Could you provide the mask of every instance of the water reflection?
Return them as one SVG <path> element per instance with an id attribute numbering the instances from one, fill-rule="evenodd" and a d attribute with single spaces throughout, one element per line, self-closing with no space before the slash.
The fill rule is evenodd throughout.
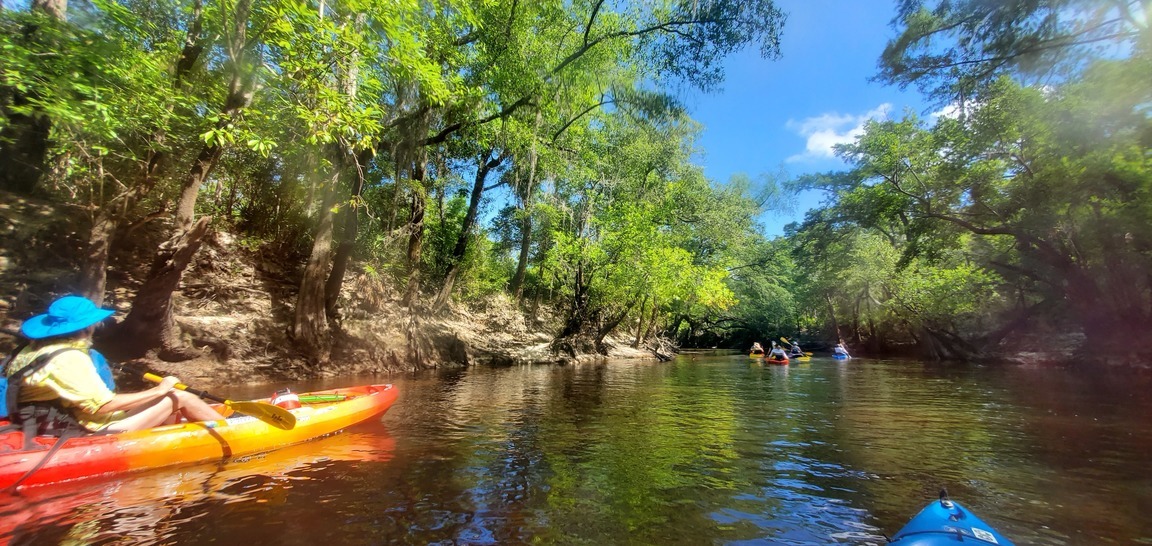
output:
<path id="1" fill-rule="evenodd" d="M 381 424 L 359 425 L 343 433 L 268 453 L 220 463 L 161 470 L 123 479 L 38 487 L 0 497 L 0 539 L 12 544 L 54 544 L 145 543 L 177 541 L 189 531 L 203 531 L 214 524 L 202 508 L 209 505 L 266 504 L 280 492 L 306 481 L 325 481 L 341 463 L 365 464 L 386 462 L 392 458 L 396 442 Z"/>
<path id="2" fill-rule="evenodd" d="M 380 423 L 248 461 L 148 474 L 87 487 L 38 492 L 5 503 L 0 514 L 4 535 L 20 543 L 134 543 L 439 544 L 702 544 L 881 544 L 943 486 L 1019 544 L 1152 543 L 1152 483 L 1146 472 L 1146 455 L 1152 446 L 1148 381 L 1140 376 L 1085 376 L 1064 370 L 938 366 L 909 361 L 815 359 L 798 366 L 765 366 L 742 355 L 691 355 L 669 363 L 639 362 L 459 370 L 387 378 L 398 384 L 401 398 Z"/>

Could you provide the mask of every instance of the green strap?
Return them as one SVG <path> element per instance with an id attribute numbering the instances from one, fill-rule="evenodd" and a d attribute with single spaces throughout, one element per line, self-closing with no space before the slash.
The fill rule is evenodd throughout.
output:
<path id="1" fill-rule="evenodd" d="M 299 401 L 302 403 L 313 403 L 336 402 L 347 400 L 348 396 L 341 394 L 315 394 L 313 395 L 299 395 Z"/>

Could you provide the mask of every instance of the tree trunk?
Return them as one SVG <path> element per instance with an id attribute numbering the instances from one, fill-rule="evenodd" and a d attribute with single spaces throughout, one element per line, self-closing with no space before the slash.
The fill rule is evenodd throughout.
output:
<path id="1" fill-rule="evenodd" d="M 589 306 L 589 288 L 585 281 L 584 269 L 582 263 L 577 267 L 573 280 L 573 294 L 570 309 L 563 328 L 559 335 L 553 340 L 552 345 L 553 350 L 563 352 L 574 357 L 580 354 L 597 353 L 601 352 L 599 330 L 596 326 L 599 321 L 596 311 Z"/>
<path id="2" fill-rule="evenodd" d="M 115 337 L 123 339 L 135 347 L 130 353 L 135 357 L 142 356 L 146 350 L 156 347 L 161 347 L 160 357 L 165 360 L 180 361 L 194 358 L 200 354 L 181 346 L 179 330 L 172 317 L 171 308 L 172 293 L 178 287 L 186 266 L 191 263 L 193 255 L 200 247 L 212 217 L 204 217 L 194 223 L 189 215 L 183 219 L 188 223 L 182 228 L 178 214 L 177 227 L 171 237 L 156 250 L 152 261 L 153 265 L 148 276 L 136 294 L 129 317 L 121 324 Z M 204 146 L 183 184 L 185 197 L 190 188 L 197 191 L 221 152 L 218 146 Z M 186 202 L 181 197 L 181 206 L 194 210 L 196 193 L 192 190 L 190 201 Z M 141 318 L 131 321 L 133 314 Z"/>
<path id="3" fill-rule="evenodd" d="M 80 293 L 99 305 L 103 304 L 107 278 L 107 268 L 110 249 L 118 222 L 105 210 L 101 210 L 96 216 L 90 231 L 86 258 L 81 266 L 79 289 Z"/>
<path id="4" fill-rule="evenodd" d="M 331 146 L 332 168 L 330 178 L 326 184 L 321 184 L 323 197 L 311 253 L 302 278 L 296 306 L 292 333 L 296 344 L 314 365 L 323 366 L 330 361 L 332 346 L 332 337 L 328 322 L 330 301 L 334 313 L 335 301 L 339 294 L 339 286 L 334 287 L 329 297 L 329 284 L 342 283 L 344 270 L 337 271 L 333 270 L 333 249 L 335 214 L 334 209 L 343 191 L 342 177 L 347 168 L 352 165 L 357 166 L 358 176 L 362 177 L 358 161 L 349 142 L 339 140 Z M 354 100 L 358 90 L 359 55 L 355 53 L 339 67 L 342 73 L 336 90 L 349 100 Z M 364 12 L 354 16 L 356 29 L 362 27 L 367 16 Z M 346 208 L 354 215 L 355 209 L 350 205 Z M 363 182 L 358 181 L 357 190 Z"/>
<path id="5" fill-rule="evenodd" d="M 474 182 L 468 209 L 452 253 L 449 258 L 448 271 L 442 287 L 432 307 L 433 311 L 440 311 L 446 304 L 452 292 L 455 279 L 466 254 L 472 229 L 476 219 L 482 198 L 487 177 L 493 169 L 499 166 L 507 157 L 506 152 L 495 158 L 491 157 L 495 149 L 491 147 L 481 159 L 474 178 Z"/>
<path id="6" fill-rule="evenodd" d="M 677 314 L 675 320 L 672 321 L 664 331 L 667 337 L 677 340 L 681 345 L 685 345 L 684 340 L 679 334 L 680 329 L 686 319 L 682 314 Z"/>
<path id="7" fill-rule="evenodd" d="M 124 358 L 137 358 L 143 356 L 150 348 L 161 347 L 158 357 L 170 361 L 186 360 L 199 355 L 196 351 L 185 348 L 179 338 L 179 331 L 172 317 L 171 295 L 179 285 L 183 273 L 202 243 L 212 217 L 202 217 L 188 231 L 180 233 L 164 245 L 165 252 L 159 253 L 153 262 L 148 281 L 137 295 L 129 314 L 116 330 L 113 337 L 124 352 L 117 357 Z"/>
<path id="8" fill-rule="evenodd" d="M 424 164 L 415 164 L 413 171 L 413 178 L 417 183 L 418 188 L 413 191 L 410 202 L 409 241 L 407 256 L 409 275 L 408 285 L 402 301 L 403 306 L 411 308 L 416 306 L 419 302 L 421 264 L 425 208 L 426 203 L 423 188 L 425 169 Z"/>
<path id="9" fill-rule="evenodd" d="M 325 314 L 328 320 L 335 323 L 340 318 L 337 310 L 337 306 L 348 264 L 355 247 L 355 243 L 358 230 L 357 207 L 349 206 L 341 210 L 342 229 L 332 263 L 332 267 L 325 284 L 324 290 L 325 300 Z"/>
<path id="10" fill-rule="evenodd" d="M 118 333 L 145 351 L 156 346 L 161 347 L 160 357 L 166 360 L 184 360 L 193 358 L 200 353 L 182 346 L 178 326 L 171 317 L 172 294 L 178 286 L 185 269 L 202 243 L 212 217 L 204 217 L 197 221 L 194 215 L 199 189 L 207 180 L 222 152 L 219 142 L 203 146 L 184 179 L 175 209 L 175 223 L 172 237 L 158 248 L 153 258 L 153 267 L 134 299 L 132 314 L 139 307 L 143 308 L 140 319 L 130 325 L 127 318 Z M 243 51 L 246 46 L 246 30 L 249 0 L 237 2 L 230 45 L 233 65 L 229 90 L 222 111 L 226 118 L 234 117 L 251 100 L 250 91 L 254 83 L 254 75 L 241 72 Z M 201 48 L 198 43 L 199 11 L 177 65 L 177 86 L 184 74 L 197 59 Z M 150 161 L 144 184 L 138 193 L 147 191 L 154 182 L 151 171 L 159 164 L 160 157 L 155 157 Z M 223 118 L 216 127 L 221 128 L 227 123 Z M 146 343 L 156 343 L 149 346 L 142 346 Z"/>
<path id="11" fill-rule="evenodd" d="M 318 220 L 311 253 L 304 271 L 297 300 L 292 335 L 297 346 L 313 365 L 322 366 L 329 361 L 331 349 L 331 337 L 327 321 L 325 287 L 328 269 L 332 262 L 332 246 L 335 214 L 331 211 L 335 203 L 340 176 L 339 166 L 334 166 L 334 172 L 322 191 L 323 201 L 318 210 Z"/>
<path id="12" fill-rule="evenodd" d="M 638 315 L 638 319 L 634 341 L 631 346 L 634 348 L 638 348 L 643 340 L 645 316 L 645 310 L 648 298 L 646 294 L 640 304 L 640 309 Z"/>
<path id="13" fill-rule="evenodd" d="M 639 299 L 638 295 L 632 299 L 625 307 L 615 315 L 604 320 L 597 327 L 595 340 L 597 349 L 601 354 L 607 354 L 607 348 L 604 343 L 604 339 L 619 326 L 619 325 L 630 313 Z"/>
<path id="14" fill-rule="evenodd" d="M 836 338 L 836 342 L 838 342 L 842 339 L 840 330 L 840 326 L 837 320 L 835 309 L 831 297 L 827 294 L 825 294 L 825 299 L 828 309 L 829 317 L 832 323 L 833 332 Z"/>
<path id="15" fill-rule="evenodd" d="M 534 193 L 537 174 L 538 158 L 537 147 L 539 130 L 542 123 L 542 111 L 537 109 L 535 126 L 529 160 L 529 174 L 527 183 L 522 189 L 518 188 L 518 196 L 520 201 L 521 225 L 521 240 L 516 272 L 510 286 L 510 290 L 514 295 L 518 305 L 522 302 L 527 263 L 530 252 L 532 223 L 531 214 L 531 204 Z"/>
<path id="16" fill-rule="evenodd" d="M 659 311 L 659 307 L 657 297 L 653 296 L 650 314 L 651 314 L 650 318 L 648 322 L 648 326 L 643 336 L 642 341 L 654 335 Z"/>
<path id="17" fill-rule="evenodd" d="M 529 256 L 532 238 L 532 220 L 530 212 L 526 208 L 522 208 L 522 216 L 520 246 L 516 271 L 511 283 L 510 288 L 518 304 L 522 301 L 523 297 L 526 269 Z"/>
<path id="18" fill-rule="evenodd" d="M 328 319 L 334 322 L 338 320 L 337 306 L 348 264 L 353 253 L 358 235 L 358 207 L 359 199 L 363 192 L 365 180 L 363 167 L 368 158 L 363 156 L 357 158 L 356 169 L 357 176 L 352 193 L 352 204 L 341 209 L 343 227 L 340 237 L 330 273 L 325 285 L 325 312 Z"/>
<path id="19" fill-rule="evenodd" d="M 194 220 L 195 208 L 200 188 L 207 180 L 210 173 L 220 156 L 223 149 L 218 145 L 212 145 L 203 147 L 194 162 L 188 175 L 184 180 L 175 210 L 175 232 L 185 231 L 190 228 Z"/>

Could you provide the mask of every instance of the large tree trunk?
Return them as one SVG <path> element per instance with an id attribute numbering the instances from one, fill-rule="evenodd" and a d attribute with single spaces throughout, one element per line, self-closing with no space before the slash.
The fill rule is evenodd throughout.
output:
<path id="1" fill-rule="evenodd" d="M 332 211 L 337 196 L 340 178 L 340 170 L 338 161 L 330 180 L 324 186 L 322 203 L 318 211 L 318 220 L 311 253 L 304 271 L 297 300 L 292 334 L 296 345 L 313 364 L 320 366 L 326 364 L 330 358 L 332 343 L 327 320 L 325 288 L 328 269 L 332 262 L 332 247 L 335 215 Z"/>
<path id="2" fill-rule="evenodd" d="M 596 338 L 596 345 L 599 352 L 603 354 L 607 353 L 606 346 L 603 340 L 616 329 L 619 325 L 631 312 L 640 296 L 636 296 L 622 309 L 615 315 L 603 320 L 601 324 L 597 325 Z"/>
<path id="3" fill-rule="evenodd" d="M 165 252 L 158 254 L 154 260 L 146 287 L 137 294 L 130 313 L 113 334 L 116 344 L 124 352 L 116 356 L 123 358 L 135 358 L 143 356 L 149 349 L 160 347 L 159 358 L 170 361 L 186 360 L 198 356 L 198 352 L 185 347 L 180 339 L 179 330 L 172 317 L 171 295 L 179 285 L 184 271 L 201 245 L 211 221 L 211 217 L 202 217 L 191 228 L 165 243 Z"/>
<path id="4" fill-rule="evenodd" d="M 340 318 L 337 307 L 348 265 L 355 247 L 355 243 L 358 231 L 358 213 L 356 207 L 350 206 L 341 210 L 342 227 L 332 263 L 332 267 L 324 286 L 325 302 L 325 314 L 328 320 L 336 323 Z"/>
<path id="5" fill-rule="evenodd" d="M 329 284 L 343 278 L 343 271 L 330 275 L 333 247 L 335 214 L 333 210 L 342 192 L 342 176 L 349 165 L 359 166 L 357 157 L 353 155 L 351 147 L 347 142 L 339 141 L 332 148 L 332 172 L 328 183 L 323 185 L 323 200 L 311 254 L 305 269 L 297 300 L 293 330 L 293 337 L 297 345 L 314 365 L 322 366 L 330 360 L 332 347 L 332 337 L 328 322 L 329 310 Z M 338 90 L 348 99 L 353 99 L 357 93 L 359 58 L 354 54 L 343 66 Z M 365 13 L 355 15 L 355 27 L 361 27 L 366 19 Z M 334 298 L 340 293 L 337 287 L 332 290 L 332 305 L 334 310 Z"/>
<path id="6" fill-rule="evenodd" d="M 149 275 L 137 293 L 133 302 L 131 314 L 120 327 L 116 337 L 131 340 L 133 356 L 141 356 L 148 348 L 161 347 L 160 356 L 163 360 L 180 361 L 195 358 L 200 353 L 182 346 L 178 328 L 171 314 L 172 295 L 179 285 L 185 269 L 202 243 L 212 217 L 204 217 L 194 223 L 190 216 L 178 217 L 177 225 L 173 235 L 156 250 Z M 196 191 L 207 177 L 220 153 L 219 146 L 204 146 L 183 184 L 182 206 L 194 209 Z M 133 315 L 143 318 L 131 320 Z M 192 195 L 186 203 L 187 194 Z"/>
<path id="7" fill-rule="evenodd" d="M 352 204 L 346 207 L 341 208 L 342 222 L 343 226 L 330 273 L 325 285 L 325 311 L 327 319 L 334 322 L 338 320 L 337 306 L 348 264 L 353 253 L 358 235 L 358 209 L 357 204 L 365 186 L 364 166 L 368 160 L 368 151 L 356 159 L 356 177 L 352 193 Z"/>
<path id="8" fill-rule="evenodd" d="M 189 173 L 184 180 L 175 210 L 175 232 L 179 233 L 190 228 L 194 220 L 195 208 L 200 188 L 207 180 L 222 152 L 220 145 L 204 146 L 193 164 Z"/>
<path id="9" fill-rule="evenodd" d="M 650 312 L 651 315 L 649 320 L 647 329 L 642 337 L 642 341 L 650 337 L 654 334 L 656 327 L 659 310 L 659 301 L 654 295 L 652 299 L 652 304 Z"/>
<path id="10" fill-rule="evenodd" d="M 195 220 L 195 208 L 201 186 L 207 181 L 223 150 L 219 143 L 203 146 L 185 178 L 175 207 L 175 223 L 172 237 L 158 248 L 153 258 L 153 269 L 137 294 L 133 304 L 133 314 L 138 306 L 148 308 L 143 314 L 151 319 L 133 325 L 125 331 L 153 328 L 153 332 L 138 332 L 135 338 L 157 341 L 161 349 L 160 357 L 166 360 L 183 360 L 194 358 L 199 353 L 182 346 L 178 326 L 171 316 L 171 296 L 178 286 L 186 267 L 201 244 L 211 217 Z M 222 109 L 224 115 L 217 125 L 220 129 L 249 103 L 255 74 L 242 72 L 246 43 L 246 30 L 250 1 L 242 0 L 237 3 L 230 44 L 232 68 L 229 91 Z M 176 85 L 180 85 L 184 75 L 198 59 L 201 49 L 198 36 L 200 25 L 198 2 L 195 18 L 177 65 Z M 146 189 L 155 181 L 147 172 L 145 183 L 140 186 Z M 157 157 L 150 162 L 149 171 L 155 168 L 161 158 Z"/>

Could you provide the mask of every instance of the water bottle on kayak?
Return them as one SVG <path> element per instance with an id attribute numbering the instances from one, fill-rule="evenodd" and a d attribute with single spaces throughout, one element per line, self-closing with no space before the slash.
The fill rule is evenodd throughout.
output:
<path id="1" fill-rule="evenodd" d="M 276 391 L 274 394 L 271 401 L 272 404 L 288 410 L 295 409 L 301 407 L 298 395 L 293 393 L 290 389 L 287 388 Z"/>

